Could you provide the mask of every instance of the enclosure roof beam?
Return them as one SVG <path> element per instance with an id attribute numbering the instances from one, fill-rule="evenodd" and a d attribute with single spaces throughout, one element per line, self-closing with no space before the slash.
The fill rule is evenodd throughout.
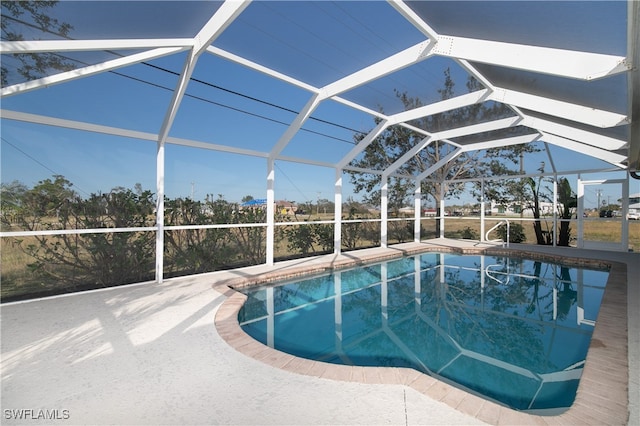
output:
<path id="1" fill-rule="evenodd" d="M 160 48 L 179 47 L 187 49 L 193 46 L 193 38 L 160 38 L 158 39 L 104 39 L 82 40 L 35 40 L 13 41 L 2 41 L 0 44 L 0 53 L 5 54 L 31 53 L 52 52 L 87 51 L 122 50 L 135 49 L 147 49 Z"/>
<path id="2" fill-rule="evenodd" d="M 179 47 L 173 47 L 171 48 L 160 48 L 123 57 L 74 70 L 68 71 L 10 86 L 0 89 L 0 97 L 5 97 L 38 89 L 69 81 L 94 75 L 144 61 L 155 59 L 185 50 L 185 48 Z"/>
<path id="3" fill-rule="evenodd" d="M 383 176 L 387 176 L 394 172 L 422 150 L 428 146 L 432 141 L 431 137 L 426 137 L 404 154 L 392 164 L 384 170 Z"/>
<path id="4" fill-rule="evenodd" d="M 348 153 L 336 164 L 336 169 L 342 169 L 351 162 L 354 158 L 368 147 L 388 126 L 388 120 L 383 120 L 372 130 Z"/>
<path id="5" fill-rule="evenodd" d="M 393 7 L 408 21 L 418 29 L 426 36 L 431 39 L 437 40 L 439 34 L 429 25 L 407 5 L 404 1 L 398 0 L 388 0 L 388 3 Z"/>
<path id="6" fill-rule="evenodd" d="M 487 89 L 484 89 L 463 95 L 426 105 L 413 109 L 395 114 L 389 117 L 391 124 L 405 122 L 456 109 L 479 103 L 487 99 L 490 93 Z"/>
<path id="7" fill-rule="evenodd" d="M 506 104 L 514 105 L 523 108 L 586 124 L 596 127 L 605 128 L 628 124 L 630 121 L 628 117 L 624 115 L 598 109 L 552 99 L 507 89 L 496 87 L 494 91 L 489 95 L 489 99 Z"/>
<path id="8" fill-rule="evenodd" d="M 482 142 L 475 143 L 471 143 L 467 145 L 462 145 L 463 152 L 465 152 L 503 147 L 524 144 L 533 142 L 540 139 L 541 135 L 538 133 L 533 134 L 523 135 L 505 138 Z"/>
<path id="9" fill-rule="evenodd" d="M 38 124 L 104 134 L 146 141 L 158 142 L 158 134 L 95 124 L 51 117 L 9 110 L 0 109 L 0 118 Z M 208 142 L 172 137 L 167 137 L 166 142 L 170 144 L 204 149 L 263 158 L 267 158 L 268 154 L 264 152 L 234 147 L 233 146 L 216 144 Z"/>
<path id="10" fill-rule="evenodd" d="M 215 46 L 211 45 L 206 48 L 207 53 L 218 56 L 246 67 L 253 70 L 285 82 L 313 93 L 319 93 L 321 90 L 299 80 L 289 76 L 266 67 L 262 65 L 227 51 Z"/>
<path id="11" fill-rule="evenodd" d="M 433 140 L 440 140 L 454 138 L 468 135 L 478 133 L 492 131 L 514 126 L 523 123 L 519 123 L 523 120 L 519 117 L 511 117 L 472 125 L 463 127 L 446 130 L 432 134 Z"/>
<path id="12" fill-rule="evenodd" d="M 549 143 L 545 142 L 544 141 L 545 150 L 551 166 L 553 172 L 556 173 L 557 173 L 557 168 L 549 146 Z"/>
<path id="13" fill-rule="evenodd" d="M 619 56 L 552 48 L 459 37 L 440 35 L 437 43 L 432 50 L 433 54 L 488 64 L 575 79 L 586 80 L 592 80 L 629 71 L 631 67 L 624 56 Z"/>
<path id="14" fill-rule="evenodd" d="M 288 143 L 293 139 L 304 123 L 311 115 L 322 100 L 329 98 L 401 69 L 427 58 L 429 50 L 430 42 L 426 41 L 415 45 L 383 60 L 324 87 L 315 93 L 275 145 L 271 151 L 270 156 L 274 157 L 281 153 Z"/>
<path id="15" fill-rule="evenodd" d="M 302 110 L 298 114 L 294 120 L 289 126 L 272 149 L 269 156 L 273 158 L 280 154 L 286 146 L 293 138 L 302 127 L 306 121 L 321 102 L 321 97 L 319 93 L 314 93 Z"/>
<path id="16" fill-rule="evenodd" d="M 626 156 L 600 148 L 589 145 L 564 137 L 549 133 L 543 132 L 541 139 L 547 143 L 587 155 L 605 161 L 618 167 L 624 168 L 626 167 L 621 163 L 626 160 Z"/>
<path id="17" fill-rule="evenodd" d="M 423 139 L 388 167 L 385 170 L 383 174 L 387 176 L 393 173 L 432 142 L 477 133 L 499 129 L 515 125 L 520 119 L 520 117 L 514 117 L 463 127 L 449 130 L 433 134 Z M 527 140 L 521 137 L 522 143 L 530 142 L 534 140 L 530 135 Z M 458 145 L 450 141 L 446 140 L 447 143 L 457 146 Z M 466 151 L 473 150 L 465 147 L 462 152 Z"/>
<path id="18" fill-rule="evenodd" d="M 626 148 L 628 142 L 611 137 L 591 132 L 567 125 L 558 123 L 545 119 L 525 115 L 521 124 L 528 127 L 535 129 L 543 133 L 547 133 L 552 134 L 572 140 L 579 141 L 583 143 L 607 150 L 616 150 Z"/>
<path id="19" fill-rule="evenodd" d="M 349 75 L 326 86 L 322 89 L 324 98 L 331 97 L 352 89 L 402 69 L 426 59 L 431 55 L 430 51 L 434 44 L 429 40 L 419 43 Z"/>
<path id="20" fill-rule="evenodd" d="M 452 151 L 440 160 L 438 161 L 416 177 L 416 180 L 419 182 L 426 178 L 432 174 L 450 161 L 451 161 L 463 153 L 463 151 L 461 148 L 457 148 Z"/>
<path id="21" fill-rule="evenodd" d="M 249 4 L 250 1 L 232 2 L 226 0 L 202 28 L 194 38 L 193 47 L 186 60 L 177 85 L 163 121 L 159 133 L 159 144 L 164 142 L 172 125 L 196 64 L 199 57 L 206 49 L 241 13 Z"/>

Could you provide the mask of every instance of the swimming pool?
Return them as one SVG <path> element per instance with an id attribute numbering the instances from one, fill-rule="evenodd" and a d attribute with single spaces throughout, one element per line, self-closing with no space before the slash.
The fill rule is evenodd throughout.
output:
<path id="1" fill-rule="evenodd" d="M 331 363 L 351 365 L 410 367 L 467 390 L 519 410 L 547 410 L 570 406 L 574 399 L 607 278 L 607 271 L 568 267 L 559 264 L 513 258 L 427 253 L 273 286 L 244 290 L 248 298 L 239 314 L 240 326 L 250 335 L 271 347 L 297 356 Z"/>

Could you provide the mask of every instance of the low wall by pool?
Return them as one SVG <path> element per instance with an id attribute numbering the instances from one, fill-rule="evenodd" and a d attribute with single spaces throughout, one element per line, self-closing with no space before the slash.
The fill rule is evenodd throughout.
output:
<path id="1" fill-rule="evenodd" d="M 216 282 L 214 288 L 228 297 L 217 312 L 215 321 L 218 332 L 232 347 L 248 356 L 287 371 L 328 379 L 376 384 L 391 384 L 406 385 L 459 411 L 491 424 L 628 424 L 628 412 L 627 301 L 626 264 L 592 259 L 584 259 L 510 248 L 478 246 L 472 247 L 448 247 L 425 244 L 413 244 L 402 248 L 376 249 L 347 253 L 337 256 L 325 256 L 283 267 L 277 266 L 268 271 Z M 562 414 L 541 416 L 517 411 L 472 394 L 410 368 L 349 366 L 325 363 L 301 358 L 278 351 L 256 341 L 242 330 L 238 323 L 238 313 L 247 297 L 235 290 L 237 289 L 311 275 L 419 253 L 436 252 L 521 257 L 551 262 L 558 261 L 568 265 L 611 269 L 574 404 Z"/>

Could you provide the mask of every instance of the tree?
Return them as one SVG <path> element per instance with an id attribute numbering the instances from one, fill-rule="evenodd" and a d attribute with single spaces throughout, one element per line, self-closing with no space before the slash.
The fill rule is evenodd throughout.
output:
<path id="1" fill-rule="evenodd" d="M 229 264 L 234 260 L 238 250 L 232 242 L 233 238 L 229 229 L 221 228 L 208 228 L 206 229 L 186 229 L 169 231 L 165 235 L 165 241 L 168 258 L 167 266 L 172 273 L 189 274 L 208 272 Z M 220 196 L 216 199 L 208 195 L 204 203 L 187 198 L 179 198 L 165 201 L 165 225 L 207 225 L 232 223 L 232 216 L 237 206 L 226 201 Z"/>
<path id="2" fill-rule="evenodd" d="M 19 41 L 24 40 L 23 29 L 30 28 L 35 29 L 43 33 L 53 34 L 62 38 L 68 38 L 69 33 L 73 28 L 70 24 L 60 21 L 52 17 L 52 8 L 56 6 L 59 1 L 1 1 L 2 10 L 1 23 L 2 39 L 9 41 Z M 39 53 L 23 53 L 10 55 L 18 62 L 14 70 L 26 80 L 32 80 L 43 77 L 53 71 L 68 71 L 75 68 L 72 62 L 57 54 L 41 52 Z M 10 70 L 7 66 L 7 62 L 12 62 L 4 60 L 0 70 L 2 87 L 10 84 Z"/>
<path id="3" fill-rule="evenodd" d="M 21 212 L 23 198 L 28 189 L 22 182 L 15 180 L 10 183 L 4 183 L 0 184 L 0 209 L 2 221 L 3 224 L 11 225 L 17 218 L 17 217 Z"/>
<path id="4" fill-rule="evenodd" d="M 24 194 L 22 205 L 23 209 L 30 213 L 31 224 L 29 225 L 29 229 L 34 228 L 40 221 L 54 216 L 59 219 L 61 211 L 65 208 L 79 200 L 79 196 L 72 188 L 73 184 L 61 175 L 53 175 L 54 180 L 48 179 L 41 181 L 30 190 Z"/>
<path id="5" fill-rule="evenodd" d="M 451 196 L 463 191 L 463 185 L 446 183 L 454 179 L 473 178 L 507 174 L 509 170 L 507 166 L 509 162 L 517 164 L 520 152 L 536 150 L 532 145 L 523 145 L 463 153 L 434 172 L 428 179 L 421 182 L 421 192 L 433 197 L 438 207 L 442 195 Z M 363 156 L 351 164 L 356 167 L 383 171 L 425 137 L 403 126 L 390 126 L 364 150 Z M 513 112 L 505 104 L 495 103 L 470 105 L 466 107 L 429 116 L 413 121 L 412 125 L 431 132 L 436 132 L 446 129 L 466 126 L 474 123 L 512 116 Z M 397 170 L 399 175 L 416 176 L 441 160 L 454 150 L 454 146 L 443 141 L 435 141 L 419 152 Z M 376 205 L 380 204 L 381 193 L 380 188 L 381 177 L 376 174 L 365 174 L 357 172 L 349 172 L 355 191 L 363 194 L 364 201 Z M 388 186 L 388 207 L 396 212 L 405 205 L 414 192 L 414 180 L 401 177 L 391 177 Z M 444 86 L 438 92 L 442 100 L 453 98 L 455 85 L 448 68 L 444 73 Z M 407 111 L 423 106 L 420 100 L 396 91 L 396 95 Z M 470 92 L 482 87 L 476 79 L 469 77 L 466 87 Z M 520 128 L 510 128 L 501 133 L 504 137 L 522 134 L 524 129 Z M 362 133 L 353 137 L 357 143 L 365 137 Z M 496 184 L 494 189 L 488 188 L 497 196 L 500 192 Z M 462 143 L 470 137 L 459 138 Z M 474 138 L 486 136 L 473 134 Z M 376 119 L 376 125 L 381 120 Z"/>
<path id="6" fill-rule="evenodd" d="M 100 286 L 104 287 L 153 279 L 155 237 L 150 232 L 96 232 L 84 234 L 39 235 L 28 241 L 19 241 L 19 246 L 35 260 L 28 267 L 48 282 L 85 288 Z M 129 189 L 115 188 L 107 194 L 93 193 L 85 201 L 71 189 L 72 184 L 62 176 L 56 175 L 53 180 L 49 179 L 40 182 L 23 195 L 23 210 L 20 223 L 26 230 L 59 230 L 144 227 L 153 225 L 155 204 L 153 195 L 149 190 L 137 195 Z"/>
<path id="7" fill-rule="evenodd" d="M 536 236 L 537 244 L 542 245 L 550 245 L 551 243 L 550 232 L 542 230 L 542 224 L 540 220 L 541 215 L 540 208 L 540 199 L 545 197 L 541 192 L 542 176 L 536 180 L 530 177 L 525 178 L 524 182 L 527 184 L 531 191 L 532 195 L 530 204 L 526 207 L 532 210 L 535 221 L 533 222 L 534 230 Z"/>
<path id="8" fill-rule="evenodd" d="M 558 180 L 557 190 L 558 196 L 558 203 L 559 216 L 561 220 L 557 244 L 559 246 L 569 246 L 571 238 L 571 229 L 569 220 L 571 219 L 577 207 L 577 197 L 571 188 L 568 178 L 563 177 Z"/>

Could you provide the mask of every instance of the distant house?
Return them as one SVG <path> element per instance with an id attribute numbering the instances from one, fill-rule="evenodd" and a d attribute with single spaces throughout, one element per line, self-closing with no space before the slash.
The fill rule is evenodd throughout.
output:
<path id="1" fill-rule="evenodd" d="M 627 219 L 632 220 L 640 220 L 640 192 L 635 194 L 630 194 L 629 201 Z"/>
<path id="2" fill-rule="evenodd" d="M 298 207 L 295 202 L 292 202 L 284 200 L 280 200 L 275 202 L 276 212 L 283 215 L 295 215 L 298 209 Z"/>
<path id="3" fill-rule="evenodd" d="M 284 200 L 279 200 L 274 202 L 274 205 L 276 213 L 284 215 L 295 215 L 298 210 L 296 203 Z M 267 204 L 267 199 L 254 199 L 248 201 L 241 204 L 241 208 L 266 208 Z"/>
<path id="4" fill-rule="evenodd" d="M 522 211 L 523 216 L 528 217 L 533 217 L 533 209 L 526 207 L 523 212 L 521 203 L 515 202 L 508 204 L 510 205 L 499 204 L 495 202 L 491 202 L 491 206 L 490 209 L 491 215 L 519 215 Z M 539 205 L 541 215 L 553 215 L 553 203 L 549 202 L 540 202 Z"/>
<path id="5" fill-rule="evenodd" d="M 434 208 L 427 208 L 423 210 L 423 215 L 427 217 L 435 217 L 437 214 L 437 210 Z"/>

